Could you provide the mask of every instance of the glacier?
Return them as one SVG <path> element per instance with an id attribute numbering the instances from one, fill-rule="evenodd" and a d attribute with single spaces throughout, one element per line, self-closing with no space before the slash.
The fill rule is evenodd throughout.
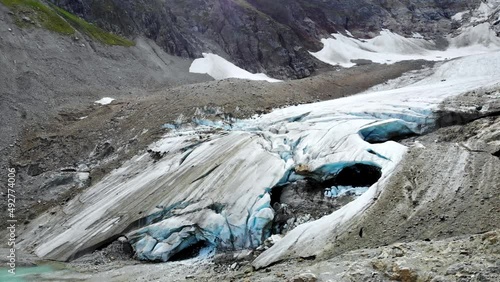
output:
<path id="1" fill-rule="evenodd" d="M 480 7 L 475 10 L 460 12 L 450 18 L 461 26 L 455 34 L 450 34 L 445 38 L 448 46 L 444 49 L 439 47 L 434 40 L 427 40 L 417 33 L 413 33 L 413 37 L 407 38 L 386 29 L 382 30 L 377 37 L 366 39 L 356 38 L 349 32 L 331 34 L 331 37 L 321 39 L 324 48 L 316 52 L 309 53 L 319 60 L 331 65 L 336 65 L 348 68 L 356 65 L 356 60 L 367 60 L 382 64 L 390 64 L 407 60 L 417 60 L 440 61 L 500 50 L 500 40 L 494 28 L 500 18 L 499 0 L 488 0 L 481 3 Z M 470 14 L 470 18 L 468 22 L 463 19 L 465 14 Z"/>
<path id="2" fill-rule="evenodd" d="M 150 261 L 168 261 L 179 252 L 196 245 L 219 250 L 235 250 L 259 247 L 272 233 L 272 224 L 275 214 L 272 204 L 272 195 L 274 187 L 301 179 L 305 176 L 324 181 L 336 177 L 343 169 L 355 165 L 369 165 L 380 169 L 380 176 L 374 184 L 359 191 L 360 196 L 340 209 L 315 221 L 305 223 L 292 230 L 271 248 L 260 255 L 254 263 L 254 267 L 262 267 L 290 256 L 311 256 L 321 252 L 323 239 L 342 224 L 359 215 L 372 204 L 408 149 L 392 139 L 413 134 L 422 134 L 435 128 L 440 106 L 445 99 L 481 88 L 498 87 L 500 83 L 497 67 L 500 63 L 500 51 L 487 54 L 469 56 L 437 65 L 429 76 L 401 88 L 369 92 L 340 99 L 277 109 L 267 114 L 236 122 L 228 127 L 222 123 L 196 120 L 194 126 L 167 126 L 171 130 L 162 138 L 149 146 L 148 151 L 131 159 L 63 206 L 55 207 L 31 222 L 20 234 L 19 246 L 45 259 L 68 261 L 106 244 L 120 236 L 126 236 L 134 249 L 137 258 Z M 343 183 L 339 186 L 357 186 Z"/>

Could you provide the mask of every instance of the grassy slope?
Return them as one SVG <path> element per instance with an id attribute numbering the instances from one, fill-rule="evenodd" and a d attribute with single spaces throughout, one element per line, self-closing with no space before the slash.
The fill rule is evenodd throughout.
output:
<path id="1" fill-rule="evenodd" d="M 129 46 L 133 46 L 134 42 L 131 41 L 124 38 L 111 33 L 105 31 L 92 24 L 91 24 L 80 18 L 56 6 L 51 5 L 54 10 L 65 19 L 80 31 L 101 42 L 105 44 L 112 45 Z"/>
<path id="2" fill-rule="evenodd" d="M 0 2 L 11 9 L 14 14 L 15 22 L 19 27 L 25 27 L 33 24 L 37 24 L 51 31 L 66 35 L 71 35 L 75 33 L 75 29 L 95 40 L 108 45 L 133 46 L 134 42 L 114 34 L 107 32 L 92 24 L 56 6 L 52 5 L 48 6 L 36 0 L 0 0 Z"/>

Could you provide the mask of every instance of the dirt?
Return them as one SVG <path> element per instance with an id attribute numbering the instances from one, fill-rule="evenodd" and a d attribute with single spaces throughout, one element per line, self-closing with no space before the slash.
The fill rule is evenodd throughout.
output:
<path id="1" fill-rule="evenodd" d="M 498 281 L 500 277 L 500 229 L 474 235 L 457 236 L 439 240 L 420 240 L 404 243 L 398 243 L 372 248 L 367 248 L 351 251 L 323 260 L 318 259 L 285 261 L 262 270 L 254 270 L 250 265 L 248 260 L 234 259 L 230 262 L 223 263 L 194 260 L 156 264 L 142 264 L 132 261 L 115 259 L 108 257 L 82 259 L 60 269 L 61 266 L 53 265 L 54 272 L 30 276 L 28 281 L 53 281 L 57 280 L 86 281 L 158 281 L 164 279 L 171 281 L 288 281 L 375 281 L 396 281 L 409 282 L 422 281 L 443 282 Z M 314 280 L 297 280 L 301 277 L 308 277 Z"/>

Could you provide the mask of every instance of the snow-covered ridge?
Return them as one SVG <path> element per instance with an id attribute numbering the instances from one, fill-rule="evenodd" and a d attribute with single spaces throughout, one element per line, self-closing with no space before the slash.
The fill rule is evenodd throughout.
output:
<path id="1" fill-rule="evenodd" d="M 402 36 L 386 30 L 381 31 L 379 36 L 371 39 L 358 39 L 340 34 L 332 34 L 333 38 L 321 39 L 324 46 L 322 50 L 311 54 L 323 62 L 333 65 L 339 65 L 345 67 L 351 67 L 356 65 L 355 60 L 369 60 L 376 63 L 386 64 L 390 64 L 406 60 L 419 60 L 440 61 L 454 58 L 500 50 L 500 39 L 490 27 L 489 23 L 484 23 L 463 30 L 461 34 L 455 37 L 448 37 L 449 47 L 445 50 L 436 50 L 434 42 L 419 38 L 406 38 Z"/>
<path id="2" fill-rule="evenodd" d="M 449 44 L 446 50 L 439 50 L 433 41 L 424 39 L 421 35 L 415 34 L 409 39 L 388 30 L 382 30 L 378 36 L 370 39 L 361 39 L 355 38 L 349 33 L 345 35 L 338 33 L 332 34 L 332 38 L 326 38 L 321 40 L 324 46 L 322 50 L 311 54 L 320 60 L 328 64 L 349 67 L 356 65 L 356 60 L 369 60 L 376 63 L 390 64 L 406 60 L 422 60 L 437 61 L 500 50 L 500 39 L 493 27 L 495 21 L 500 20 L 500 0 L 490 0 L 486 2 L 482 2 L 480 7 L 473 11 L 468 23 L 463 20 L 470 12 L 466 11 L 454 15 L 452 19 L 463 24 L 458 34 L 450 35 L 446 38 Z"/>
<path id="3" fill-rule="evenodd" d="M 472 12 L 471 22 L 474 23 L 487 21 L 491 19 L 495 21 L 500 20 L 500 1 L 498 0 L 486 0 L 488 1 L 484 1 L 480 4 L 479 8 Z M 492 17 L 496 17 L 497 18 L 492 18 Z"/>
<path id="4" fill-rule="evenodd" d="M 275 79 L 271 78 L 266 75 L 262 73 L 253 74 L 243 69 L 238 67 L 232 63 L 221 57 L 217 55 L 209 53 L 203 53 L 203 58 L 195 59 L 190 67 L 189 72 L 194 73 L 208 74 L 215 79 L 218 80 L 229 78 L 235 78 L 253 80 L 261 80 L 271 82 L 279 82 L 280 80 Z"/>
<path id="5" fill-rule="evenodd" d="M 298 226 L 254 263 L 262 267 L 294 252 L 299 256 L 314 255 L 322 250 L 322 238 L 343 223 L 360 214 L 373 203 L 373 198 L 381 191 L 406 151 L 406 147 L 388 139 L 409 133 L 421 133 L 433 128 L 436 116 L 432 114 L 444 99 L 483 87 L 499 86 L 500 80 L 497 70 L 500 65 L 500 52 L 484 55 L 473 56 L 446 63 L 436 68 L 430 76 L 402 88 L 367 93 L 335 100 L 280 109 L 259 117 L 241 121 L 231 130 L 197 131 L 184 132 L 182 128 L 150 146 L 150 152 L 133 158 L 62 208 L 55 208 L 30 223 L 27 230 L 21 233 L 21 247 L 31 249 L 41 257 L 58 260 L 68 260 L 85 250 L 90 250 L 116 236 L 127 235 L 138 257 L 145 260 L 165 261 L 181 250 L 200 243 L 208 248 L 237 249 L 258 247 L 270 234 L 270 225 L 275 215 L 271 202 L 272 188 L 301 177 L 304 171 L 320 180 L 330 179 L 346 168 L 359 164 L 380 168 L 381 176 L 363 195 L 334 213 L 318 220 Z"/>

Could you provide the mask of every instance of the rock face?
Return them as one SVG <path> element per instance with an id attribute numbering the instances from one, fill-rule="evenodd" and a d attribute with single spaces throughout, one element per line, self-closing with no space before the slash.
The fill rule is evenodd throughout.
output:
<path id="1" fill-rule="evenodd" d="M 448 34 L 453 28 L 451 17 L 457 13 L 475 8 L 479 5 L 480 0 L 468 1 L 435 0 L 385 1 L 359 0 L 353 1 L 287 0 L 268 1 L 264 0 L 229 0 L 157 1 L 109 0 L 101 1 L 81 0 L 77 1 L 63 0 L 50 0 L 54 3 L 108 30 L 131 36 L 144 35 L 153 40 L 170 54 L 194 58 L 201 57 L 202 52 L 211 52 L 225 57 L 237 65 L 251 72 L 265 72 L 276 78 L 300 78 L 308 76 L 323 64 L 308 54 L 308 51 L 317 51 L 322 47 L 319 40 L 334 32 L 348 30 L 357 36 L 373 36 L 384 28 L 407 35 L 417 32 L 431 38 L 436 38 Z"/>

